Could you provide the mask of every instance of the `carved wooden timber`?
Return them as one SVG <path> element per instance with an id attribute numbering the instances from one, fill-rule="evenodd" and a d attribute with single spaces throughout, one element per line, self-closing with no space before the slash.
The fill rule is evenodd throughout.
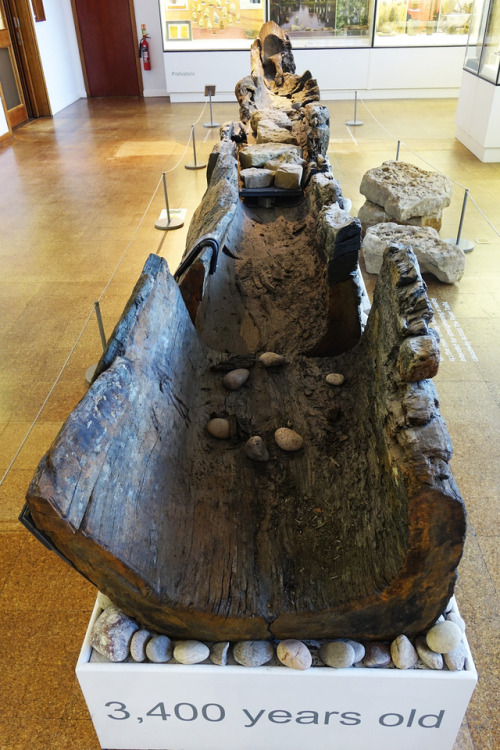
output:
<path id="1" fill-rule="evenodd" d="M 307 74 L 302 106 L 290 108 L 299 101 L 287 36 L 267 24 L 252 48 L 252 91 L 271 92 L 274 106 L 288 112 L 305 157 L 304 194 L 299 205 L 266 208 L 239 200 L 238 153 L 243 141 L 241 125 L 226 125 L 210 161 L 208 189 L 190 225 L 185 261 L 173 279 L 164 260 L 151 254 L 103 356 L 91 388 L 67 420 L 32 481 L 27 500 L 34 523 L 71 562 L 117 604 L 143 624 L 174 637 L 219 640 L 341 636 L 381 640 L 421 632 L 435 620 L 452 594 L 465 533 L 464 507 L 449 468 L 451 446 L 432 381 L 440 361 L 437 340 L 429 325 L 432 313 L 412 248 L 392 247 L 386 252 L 367 325 L 363 334 L 357 261 L 361 225 L 344 210 L 342 195 L 328 164 L 325 108 L 309 100 L 315 85 Z M 276 428 L 292 427 L 305 439 L 302 451 L 283 452 L 273 440 Z M 247 438 L 260 434 L 270 452 L 268 462 L 252 462 L 243 450 Z M 243 387 L 231 392 L 221 384 L 225 371 L 246 366 L 251 375 Z M 213 416 L 230 420 L 230 438 L 218 441 L 205 428 Z M 249 80 L 242 86 L 242 120 L 250 122 L 255 103 Z M 256 357 L 265 350 L 285 355 L 285 367 L 265 369 Z M 324 380 L 332 371 L 344 374 L 345 384 L 335 389 Z"/>

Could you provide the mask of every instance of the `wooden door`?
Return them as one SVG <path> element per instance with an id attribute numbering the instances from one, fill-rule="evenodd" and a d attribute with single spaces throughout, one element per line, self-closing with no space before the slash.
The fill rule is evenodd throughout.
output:
<path id="1" fill-rule="evenodd" d="M 2 0 L 0 0 L 0 82 L 2 86 L 8 121 L 11 128 L 24 122 L 28 119 L 28 115 L 14 53 L 4 7 Z"/>
<path id="2" fill-rule="evenodd" d="M 119 96 L 141 96 L 138 60 L 138 45 L 133 12 L 132 0 L 73 0 L 89 96 L 94 97 Z"/>

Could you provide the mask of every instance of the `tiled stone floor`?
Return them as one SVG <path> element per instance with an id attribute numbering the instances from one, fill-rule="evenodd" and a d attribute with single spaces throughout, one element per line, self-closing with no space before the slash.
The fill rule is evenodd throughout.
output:
<path id="1" fill-rule="evenodd" d="M 0 478 L 10 468 L 0 488 L 0 747 L 5 750 L 98 750 L 98 742 L 73 672 L 95 596 L 92 586 L 29 535 L 16 521 L 30 477 L 65 417 L 85 392 L 85 371 L 99 356 L 100 343 L 92 303 L 99 298 L 106 331 L 109 335 L 150 251 L 164 255 L 174 270 L 182 253 L 187 227 L 164 234 L 153 228 L 164 202 L 161 189 L 147 209 L 162 172 L 170 170 L 182 155 L 191 125 L 201 112 L 201 105 L 171 105 L 162 100 L 108 100 L 78 101 L 52 119 L 37 120 L 16 131 L 14 141 L 0 149 Z M 462 235 L 477 242 L 474 252 L 468 255 L 465 276 L 458 285 L 446 286 L 427 278 L 430 295 L 443 310 L 448 303 L 477 359 L 464 349 L 462 362 L 443 328 L 454 361 L 445 354 L 436 383 L 455 450 L 453 469 L 469 512 L 469 532 L 457 590 L 457 601 L 467 623 L 469 640 L 480 678 L 454 750 L 493 750 L 500 747 L 498 708 L 499 659 L 498 558 L 500 499 L 500 239 L 470 200 Z M 395 155 L 397 138 L 402 141 L 400 158 L 425 167 L 420 157 L 469 189 L 472 197 L 496 228 L 500 227 L 500 164 L 482 164 L 453 137 L 456 100 L 370 101 L 368 112 L 360 102 L 357 115 L 366 123 L 349 131 L 344 123 L 352 118 L 351 102 L 332 102 L 331 162 L 355 213 L 363 201 L 357 190 L 364 171 Z M 183 164 L 193 158 L 189 152 L 181 166 L 167 175 L 171 207 L 186 207 L 188 220 L 205 190 L 205 172 L 184 170 Z M 454 202 L 445 212 L 443 238 L 456 235 L 464 189 L 456 184 Z M 198 160 L 206 159 L 218 132 L 198 127 Z M 217 104 L 213 112 L 219 121 L 237 118 L 237 104 Z M 30 428 L 31 432 L 17 458 L 16 452 Z M 375 277 L 366 276 L 369 290 Z"/>

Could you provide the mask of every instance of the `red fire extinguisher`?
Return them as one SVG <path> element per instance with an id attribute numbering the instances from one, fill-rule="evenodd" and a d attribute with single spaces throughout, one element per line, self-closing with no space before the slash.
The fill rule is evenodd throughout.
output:
<path id="1" fill-rule="evenodd" d="M 149 51 L 149 44 L 147 39 L 150 38 L 148 34 L 144 35 L 139 44 L 139 58 L 142 58 L 144 70 L 151 70 L 151 63 Z"/>

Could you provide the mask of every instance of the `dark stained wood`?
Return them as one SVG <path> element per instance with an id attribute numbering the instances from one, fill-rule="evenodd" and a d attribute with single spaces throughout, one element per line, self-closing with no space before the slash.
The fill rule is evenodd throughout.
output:
<path id="1" fill-rule="evenodd" d="M 376 640 L 421 633 L 438 617 L 452 593 L 465 535 L 465 513 L 449 467 L 452 450 L 433 383 L 421 378 L 436 371 L 437 349 L 429 324 L 432 312 L 412 249 L 393 247 L 385 255 L 366 329 L 361 335 L 357 265 L 360 224 L 341 209 L 341 191 L 325 170 L 325 131 L 303 141 L 309 158 L 316 158 L 299 205 L 262 208 L 239 201 L 237 148 L 228 127 L 211 161 L 210 182 L 188 232 L 186 258 L 196 249 L 193 263 L 175 282 L 162 258 L 151 255 L 99 364 L 93 386 L 68 419 L 30 484 L 28 502 L 35 524 L 75 566 L 118 605 L 144 625 L 177 638 L 228 639 L 342 636 Z M 304 438 L 304 448 L 287 454 L 275 444 L 274 433 L 278 427 L 291 427 Z M 269 462 L 253 462 L 245 455 L 244 444 L 253 435 L 261 435 L 269 451 Z M 224 389 L 223 373 L 242 366 L 250 370 L 249 380 L 237 392 Z M 208 434 L 206 424 L 215 416 L 229 419 L 230 437 L 220 441 Z M 266 369 L 257 360 L 263 350 L 285 355 L 285 366 Z M 308 103 L 298 125 L 321 120 L 321 110 Z M 342 387 L 330 387 L 325 376 L 336 371 L 346 376 Z M 214 246 L 220 250 L 214 272 Z"/>

